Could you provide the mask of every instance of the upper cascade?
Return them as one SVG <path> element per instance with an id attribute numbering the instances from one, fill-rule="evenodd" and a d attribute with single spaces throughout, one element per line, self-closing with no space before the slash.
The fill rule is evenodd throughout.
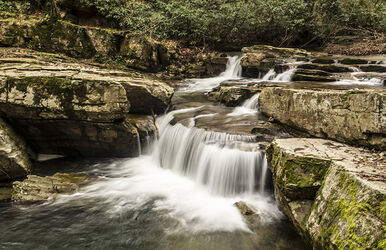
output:
<path id="1" fill-rule="evenodd" d="M 209 91 L 217 86 L 224 81 L 241 79 L 242 71 L 241 63 L 242 55 L 238 55 L 234 56 L 228 56 L 228 61 L 226 66 L 226 70 L 217 77 L 198 79 L 192 79 L 188 80 L 190 84 L 184 91 L 189 92 L 204 92 Z"/>

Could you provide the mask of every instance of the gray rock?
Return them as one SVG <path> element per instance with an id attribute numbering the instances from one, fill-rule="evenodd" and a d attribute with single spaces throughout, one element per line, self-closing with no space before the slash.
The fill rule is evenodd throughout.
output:
<path id="1" fill-rule="evenodd" d="M 314 136 L 333 139 L 339 141 L 351 144 L 362 145 L 382 149 L 386 149 L 386 110 L 384 104 L 386 101 L 386 91 L 382 89 L 352 90 L 326 90 L 271 88 L 264 88 L 260 95 L 260 107 L 262 112 L 280 122 L 289 126 L 305 131 Z"/>

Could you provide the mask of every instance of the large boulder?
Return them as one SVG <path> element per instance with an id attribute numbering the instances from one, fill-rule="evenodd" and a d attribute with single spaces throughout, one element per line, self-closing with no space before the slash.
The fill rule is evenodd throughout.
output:
<path id="1" fill-rule="evenodd" d="M 264 88 L 260 95 L 260 106 L 263 113 L 286 125 L 305 131 L 314 136 L 325 138 L 330 138 L 335 140 L 352 144 L 357 144 L 382 149 L 386 149 L 386 110 L 384 105 L 386 102 L 386 91 L 382 89 L 342 90 L 331 90 L 321 89 L 317 90 L 307 89 L 275 88 Z"/>
<path id="2" fill-rule="evenodd" d="M 27 146 L 23 139 L 18 135 L 14 131 L 1 117 L 0 119 L 0 182 L 11 181 L 16 179 L 25 177 L 31 170 L 31 163 L 29 159 L 28 150 Z"/>
<path id="3" fill-rule="evenodd" d="M 284 213 L 288 216 L 298 231 L 304 238 L 312 243 L 316 249 L 382 249 L 385 245 L 386 203 L 385 205 L 386 191 L 385 155 L 381 153 L 375 153 L 359 148 L 352 147 L 339 143 L 322 139 L 291 138 L 275 140 L 267 149 L 267 156 L 270 168 L 273 174 L 276 196 Z"/>
<path id="4" fill-rule="evenodd" d="M 173 93 L 173 89 L 164 83 L 134 73 L 103 69 L 69 61 L 64 57 L 59 60 L 55 56 L 27 51 L 29 58 L 22 57 L 18 54 L 14 57 L 0 58 L 0 115 L 7 118 L 16 131 L 20 133 L 37 153 L 90 156 L 115 156 L 122 157 L 138 155 L 140 142 L 145 140 L 146 136 L 153 136 L 156 130 L 153 118 L 150 114 L 162 113 L 167 107 Z"/>

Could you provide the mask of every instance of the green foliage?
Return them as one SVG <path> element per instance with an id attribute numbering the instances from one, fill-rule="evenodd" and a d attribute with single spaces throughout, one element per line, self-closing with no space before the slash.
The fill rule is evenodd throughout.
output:
<path id="1" fill-rule="evenodd" d="M 110 20 L 120 28 L 136 33 L 140 33 L 161 40 L 174 39 L 183 41 L 190 45 L 243 45 L 257 43 L 269 43 L 275 45 L 287 45 L 303 43 L 315 38 L 322 40 L 334 35 L 343 30 L 354 29 L 363 29 L 380 32 L 386 32 L 386 1 L 382 0 L 232 0 L 181 0 L 177 1 L 163 0 L 57 0 L 59 6 L 71 6 L 75 9 L 94 9 L 103 17 Z M 11 12 L 15 2 L 29 3 L 36 8 L 48 10 L 49 0 L 20 0 L 12 1 L 0 0 L 0 10 L 5 10 Z"/>
<path id="2" fill-rule="evenodd" d="M 79 0 L 88 7 L 94 7 L 104 16 L 118 22 L 121 27 L 129 30 L 143 33 L 159 39 L 177 39 L 186 41 L 190 44 L 199 45 L 203 44 L 230 43 L 236 44 L 241 42 L 250 43 L 257 41 L 267 41 L 282 42 L 297 37 L 307 25 L 308 2 L 301 0 L 237 0 L 233 1 L 221 0 L 192 0 L 170 1 L 161 0 L 145 1 L 103 0 Z"/>
<path id="3" fill-rule="evenodd" d="M 315 31 L 322 36 L 328 36 L 338 32 L 343 29 L 351 28 L 358 29 L 366 29 L 379 32 L 386 32 L 386 1 L 380 0 L 316 0 L 314 6 L 313 14 L 314 13 L 313 19 L 316 28 Z"/>
<path id="4" fill-rule="evenodd" d="M 12 2 L 6 1 L 4 1 L 0 0 L 0 11 L 9 12 L 15 12 L 16 10 L 15 6 Z"/>

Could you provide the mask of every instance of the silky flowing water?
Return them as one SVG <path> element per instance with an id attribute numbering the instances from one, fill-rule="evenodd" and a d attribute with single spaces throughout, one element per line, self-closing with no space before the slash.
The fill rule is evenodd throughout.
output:
<path id="1" fill-rule="evenodd" d="M 159 138 L 149 144 L 140 157 L 129 159 L 56 159 L 40 163 L 36 172 L 43 175 L 48 175 L 57 172 L 84 172 L 93 177 L 92 183 L 84 187 L 77 194 L 60 196 L 57 199 L 38 204 L 13 204 L 8 201 L 0 202 L 0 249 L 309 249 L 279 210 L 274 198 L 266 158 L 260 144 L 260 139 L 242 132 L 251 122 L 258 123 L 262 118 L 258 111 L 258 93 L 238 108 L 229 108 L 212 104 L 203 98 L 203 93 L 225 81 L 240 79 L 240 56 L 229 57 L 227 70 L 218 77 L 205 79 L 190 79 L 186 87 L 177 92 L 174 102 L 176 109 L 158 118 L 159 130 Z M 259 223 L 251 231 L 234 205 L 238 201 L 244 201 L 255 207 L 259 216 Z M 292 67 L 288 72 L 275 76 L 270 72 L 260 80 L 273 80 L 286 81 L 292 73 Z M 278 132 L 278 136 L 286 135 Z"/>

